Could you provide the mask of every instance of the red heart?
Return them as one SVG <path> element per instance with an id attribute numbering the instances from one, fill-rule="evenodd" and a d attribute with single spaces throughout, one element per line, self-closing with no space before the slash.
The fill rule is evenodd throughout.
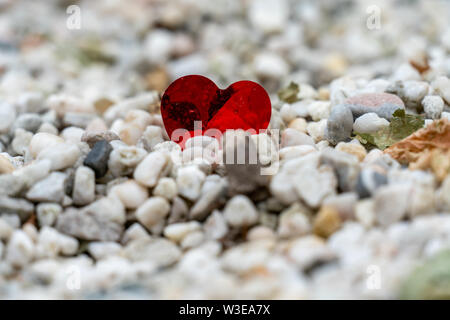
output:
<path id="1" fill-rule="evenodd" d="M 271 104 L 269 96 L 263 87 L 253 81 L 240 81 L 232 84 L 224 90 L 219 89 L 214 82 L 204 76 L 196 75 L 188 75 L 175 80 L 166 90 L 161 100 L 161 113 L 166 131 L 173 141 L 184 144 L 185 140 L 178 137 L 173 137 L 172 133 L 177 129 L 186 129 L 192 137 L 194 133 L 194 121 L 201 121 L 202 134 L 209 129 L 218 129 L 222 133 L 229 129 L 253 129 L 257 131 L 268 128 L 271 115 Z"/>

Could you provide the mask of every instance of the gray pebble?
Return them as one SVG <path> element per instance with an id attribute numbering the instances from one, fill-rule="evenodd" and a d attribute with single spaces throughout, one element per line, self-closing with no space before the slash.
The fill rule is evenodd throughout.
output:
<path id="1" fill-rule="evenodd" d="M 35 133 L 38 130 L 42 123 L 42 119 L 41 118 L 38 114 L 34 113 L 26 113 L 18 116 L 14 123 L 12 127 L 12 131 L 15 132 L 16 129 L 21 128 L 27 131 Z"/>
<path id="2" fill-rule="evenodd" d="M 97 178 L 103 177 L 107 173 L 108 163 L 109 156 L 112 150 L 112 148 L 108 141 L 104 140 L 96 142 L 94 146 L 87 156 L 83 163 L 84 165 L 93 169 L 95 173 Z"/>
<path id="3" fill-rule="evenodd" d="M 363 169 L 360 173 L 358 177 L 356 188 L 357 193 L 359 194 L 360 198 L 364 198 L 369 197 L 374 194 L 375 191 L 381 186 L 387 183 L 387 177 L 384 175 L 372 169 L 368 168 L 367 169 Z"/>
<path id="4" fill-rule="evenodd" d="M 358 159 L 350 154 L 331 148 L 326 148 L 321 151 L 321 163 L 327 164 L 332 166 L 338 178 L 338 183 L 340 191 L 353 191 L 356 185 L 360 169 Z"/>
<path id="5" fill-rule="evenodd" d="M 65 193 L 65 183 L 67 176 L 66 174 L 59 172 L 52 172 L 49 176 L 33 185 L 26 195 L 27 199 L 32 201 L 47 202 L 55 202 L 59 203 L 63 200 Z"/>
<path id="6" fill-rule="evenodd" d="M 0 212 L 5 213 L 15 213 L 19 215 L 21 222 L 26 221 L 34 210 L 34 205 L 30 202 L 24 199 L 18 199 L 0 195 Z"/>
<path id="7" fill-rule="evenodd" d="M 327 126 L 325 134 L 326 139 L 331 143 L 336 144 L 341 141 L 344 141 L 349 139 L 351 135 L 353 126 L 353 117 L 351 109 L 346 105 L 340 104 L 333 107 L 327 122 Z"/>

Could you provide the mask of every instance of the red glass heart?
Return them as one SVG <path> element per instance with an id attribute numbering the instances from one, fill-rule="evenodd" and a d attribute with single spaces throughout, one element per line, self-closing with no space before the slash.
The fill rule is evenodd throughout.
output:
<path id="1" fill-rule="evenodd" d="M 172 133 L 178 129 L 185 129 L 194 137 L 194 121 L 201 121 L 201 134 L 210 129 L 218 129 L 222 133 L 229 129 L 238 129 L 259 131 L 268 128 L 271 116 L 271 104 L 269 96 L 263 87 L 253 81 L 237 81 L 224 90 L 218 88 L 213 81 L 203 76 L 197 75 L 188 75 L 175 80 L 166 90 L 161 100 L 161 113 L 166 131 L 173 141 L 180 143 L 186 140 L 179 137 L 173 137 Z"/>

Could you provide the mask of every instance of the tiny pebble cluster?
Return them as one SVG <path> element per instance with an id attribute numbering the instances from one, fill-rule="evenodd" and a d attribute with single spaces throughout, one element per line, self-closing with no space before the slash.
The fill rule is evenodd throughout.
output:
<path id="1" fill-rule="evenodd" d="M 450 130 L 444 147 L 408 165 L 379 148 L 365 144 L 357 135 L 371 135 L 390 128 L 399 110 L 424 119 L 422 130 L 450 122 L 450 30 L 448 22 L 449 3 L 442 1 L 378 2 L 382 16 L 380 29 L 370 30 L 364 14 L 372 1 L 305 1 L 275 0 L 233 1 L 78 1 L 82 17 L 81 30 L 66 29 L 66 1 L 53 0 L 44 2 L 6 1 L 0 2 L 0 269 L 0 299 L 112 299 L 135 298 L 168 299 L 346 299 L 411 298 L 450 297 L 448 289 L 432 290 L 450 279 L 438 271 L 450 268 L 450 259 L 440 258 L 436 277 L 429 279 L 415 269 L 424 264 L 433 271 L 433 257 L 450 248 Z M 205 74 L 223 88 L 237 80 L 250 79 L 261 83 L 271 95 L 272 109 L 270 128 L 280 130 L 279 143 L 266 133 L 248 136 L 241 132 L 236 135 L 258 151 L 258 164 L 217 164 L 213 146 L 218 141 L 205 137 L 190 138 L 183 150 L 167 136 L 160 113 L 160 95 L 172 80 L 187 74 Z M 262 168 L 276 164 L 278 169 L 270 175 L 260 175 Z M 295 88 L 293 95 L 277 95 L 278 89 Z M 223 155 L 234 150 L 222 149 Z"/>

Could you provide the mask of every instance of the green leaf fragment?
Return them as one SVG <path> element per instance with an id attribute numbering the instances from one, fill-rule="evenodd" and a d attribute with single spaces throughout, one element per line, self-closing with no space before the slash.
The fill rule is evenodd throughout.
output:
<path id="1" fill-rule="evenodd" d="M 361 133 L 355 132 L 357 138 L 361 143 L 367 147 L 374 146 L 382 150 L 383 150 L 401 140 L 405 138 L 424 126 L 424 119 L 419 115 L 406 114 L 404 109 L 397 109 L 394 113 L 389 126 L 382 129 L 374 133 Z"/>
<path id="2" fill-rule="evenodd" d="M 300 89 L 299 85 L 293 82 L 289 82 L 291 83 L 286 87 L 282 89 L 278 92 L 278 95 L 279 99 L 285 102 L 289 103 L 293 103 L 299 100 L 297 96 L 300 91 Z"/>

